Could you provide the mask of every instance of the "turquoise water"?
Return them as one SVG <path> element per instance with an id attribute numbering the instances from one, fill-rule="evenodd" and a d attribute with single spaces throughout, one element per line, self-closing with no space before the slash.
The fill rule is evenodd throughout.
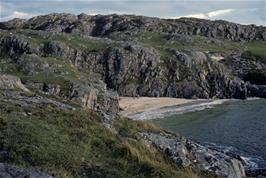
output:
<path id="1" fill-rule="evenodd" d="M 266 168 L 266 99 L 259 99 L 257 100 L 235 101 L 226 102 L 225 104 L 217 105 L 213 108 L 201 111 L 172 116 L 151 121 L 162 127 L 171 131 L 180 133 L 185 136 L 194 140 L 204 143 L 213 143 L 221 148 L 227 148 L 232 151 L 239 153 L 242 156 L 250 158 L 256 163 L 259 168 Z"/>

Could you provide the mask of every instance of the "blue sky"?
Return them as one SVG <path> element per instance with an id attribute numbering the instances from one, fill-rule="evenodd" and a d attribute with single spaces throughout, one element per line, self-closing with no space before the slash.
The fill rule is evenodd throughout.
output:
<path id="1" fill-rule="evenodd" d="M 148 1 L 138 0 L 72 0 L 0 0 L 0 21 L 5 21 L 14 18 L 29 18 L 33 16 L 56 12 L 63 12 L 76 14 L 85 13 L 93 15 L 98 14 L 132 14 L 166 18 L 178 18 L 183 16 L 188 17 L 193 17 L 216 20 L 219 19 L 230 21 L 243 24 L 248 24 L 265 25 L 266 16 L 265 14 L 266 9 L 265 0 L 213 0 L 209 1 L 203 0 L 153 0 Z"/>

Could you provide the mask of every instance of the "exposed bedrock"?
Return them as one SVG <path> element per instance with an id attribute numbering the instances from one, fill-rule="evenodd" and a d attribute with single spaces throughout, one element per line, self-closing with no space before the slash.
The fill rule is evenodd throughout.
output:
<path id="1" fill-rule="evenodd" d="M 205 171 L 213 172 L 220 177 L 225 178 L 238 178 L 245 177 L 245 172 L 244 167 L 241 160 L 230 156 L 218 151 L 208 148 L 197 143 L 179 136 L 174 135 L 165 133 L 141 133 L 142 137 L 149 145 L 153 146 L 158 149 L 169 157 L 178 165 L 185 166 L 183 167 L 190 166 Z"/>
<path id="2" fill-rule="evenodd" d="M 100 15 L 92 16 L 84 14 L 77 15 L 62 13 L 53 13 L 47 15 L 37 16 L 27 20 L 22 20 L 16 19 L 6 22 L 1 22 L 0 27 L 3 29 L 17 29 L 21 28 L 24 29 L 43 30 L 53 32 L 61 32 L 79 34 L 84 34 L 94 36 L 111 36 L 117 32 L 126 32 L 126 36 L 132 36 L 139 32 L 148 31 L 163 32 L 175 34 L 175 33 L 189 35 L 199 35 L 211 38 L 228 39 L 228 40 L 239 41 L 266 40 L 265 26 L 243 25 L 222 21 L 213 21 L 193 18 L 167 19 L 163 19 L 140 16 L 128 15 Z"/>

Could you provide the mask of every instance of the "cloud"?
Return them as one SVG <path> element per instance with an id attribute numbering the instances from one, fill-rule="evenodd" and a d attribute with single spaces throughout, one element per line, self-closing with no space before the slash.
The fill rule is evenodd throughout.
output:
<path id="1" fill-rule="evenodd" d="M 24 13 L 26 12 L 14 11 L 12 13 L 4 17 L 1 17 L 0 21 L 3 21 L 16 18 L 27 19 L 37 15 L 38 14 Z"/>
<path id="2" fill-rule="evenodd" d="M 210 17 L 215 17 L 225 15 L 230 13 L 236 10 L 234 9 L 223 9 L 221 10 L 212 11 L 208 13 L 207 12 L 207 17 L 212 18 Z"/>
<path id="3" fill-rule="evenodd" d="M 97 14 L 109 14 L 113 13 L 122 14 L 132 14 L 149 16 L 153 17 L 168 18 L 192 17 L 206 19 L 216 20 L 221 19 L 238 23 L 249 24 L 265 25 L 265 0 L 201 0 L 203 1 L 195 0 L 135 0 L 62 0 L 0 0 L 0 21 L 4 21 L 9 20 L 15 17 L 24 18 L 28 18 L 35 15 L 46 14 L 54 12 L 63 12 L 76 14 L 87 13 L 92 15 Z"/>
<path id="4" fill-rule="evenodd" d="M 170 18 L 174 19 L 177 18 L 186 17 L 190 17 L 204 19 L 209 19 L 215 17 L 226 15 L 231 13 L 235 11 L 237 9 L 223 9 L 219 10 L 213 11 L 207 13 L 203 13 L 191 14 L 182 16 L 172 17 L 167 17 Z"/>

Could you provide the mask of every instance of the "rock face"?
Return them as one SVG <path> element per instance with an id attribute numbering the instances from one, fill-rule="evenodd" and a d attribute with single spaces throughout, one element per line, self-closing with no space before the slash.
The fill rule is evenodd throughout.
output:
<path id="1" fill-rule="evenodd" d="M 264 80 L 266 76 L 261 73 L 261 80 L 260 82 L 258 78 L 256 81 L 254 73 L 255 75 L 256 71 L 258 76 L 260 72 L 260 71 L 264 69 L 265 63 L 262 58 L 254 56 L 248 53 L 244 53 L 240 54 L 233 54 L 228 56 L 222 60 L 221 59 L 221 63 L 226 65 L 230 70 L 233 75 L 237 76 L 242 79 L 250 82 L 254 84 L 258 84 L 261 85 L 266 84 L 266 80 Z M 252 79 L 252 74 L 254 75 L 254 79 Z"/>
<path id="2" fill-rule="evenodd" d="M 148 48 L 134 45 L 128 45 L 121 49 L 121 48 L 107 50 L 102 60 L 103 68 L 103 75 L 108 87 L 113 88 L 118 91 L 118 93 L 124 96 L 162 96 L 175 97 L 190 98 L 194 97 L 199 98 L 246 98 L 247 96 L 246 86 L 243 81 L 231 77 L 230 73 L 221 64 L 207 60 L 206 54 L 199 52 L 192 52 L 187 54 L 174 50 L 171 51 L 172 57 L 166 61 L 162 61 L 155 52 Z"/>
<path id="3" fill-rule="evenodd" d="M 24 92 L 18 91 L 0 90 L 0 94 L 1 94 L 4 102 L 7 101 L 9 101 L 13 103 L 14 104 L 21 105 L 19 106 L 25 107 L 33 105 L 34 107 L 38 107 L 42 108 L 52 106 L 57 107 L 61 109 L 74 110 L 76 110 L 77 107 L 71 106 L 71 105 L 60 102 L 54 101 L 56 100 L 48 99 L 48 98 L 36 95 L 29 96 Z"/>
<path id="4" fill-rule="evenodd" d="M 142 133 L 141 135 L 147 143 L 155 147 L 172 159 L 177 165 L 185 166 L 190 166 L 195 167 L 201 170 L 213 172 L 220 177 L 227 178 L 238 178 L 245 177 L 245 172 L 244 167 L 241 161 L 237 159 L 215 150 L 210 149 L 190 140 L 180 137 L 165 133 Z"/>
<path id="5" fill-rule="evenodd" d="M 93 76 L 88 76 L 88 74 L 80 72 L 74 67 L 72 67 L 72 61 L 77 64 L 78 55 L 82 55 L 82 52 L 70 48 L 62 43 L 45 43 L 34 48 L 25 38 L 17 38 L 16 35 L 1 39 L 1 54 L 4 58 L 1 61 L 8 64 L 1 68 L 0 73 L 6 73 L 11 65 L 15 67 L 15 74 L 18 73 L 24 77 L 23 82 L 26 86 L 24 87 L 19 78 L 11 75 L 1 75 L 0 82 L 1 88 L 5 87 L 8 89 L 15 88 L 19 88 L 27 91 L 26 87 L 32 90 L 37 90 L 45 94 L 50 94 L 79 103 L 88 108 L 110 114 L 119 112 L 118 99 L 118 95 L 114 92 L 107 89 L 105 83 L 98 78 Z M 55 60 L 46 56 L 54 56 L 71 60 L 64 62 Z M 28 78 L 32 78 L 29 81 Z"/>
<path id="6" fill-rule="evenodd" d="M 85 14 L 78 15 L 53 13 L 48 15 L 34 17 L 28 20 L 13 19 L 7 22 L 0 22 L 0 91 L 1 101 L 11 103 L 17 106 L 52 109 L 56 107 L 67 111 L 85 108 L 96 111 L 102 120 L 101 124 L 106 128 L 115 130 L 112 122 L 119 110 L 118 99 L 118 94 L 122 96 L 143 96 L 195 98 L 237 98 L 244 99 L 249 96 L 260 97 L 266 97 L 266 66 L 264 50 L 266 37 L 265 27 L 250 25 L 241 25 L 223 21 L 214 21 L 184 18 L 174 20 L 125 15 L 90 16 Z M 235 178 L 246 177 L 241 160 L 187 139 L 163 132 L 159 133 L 144 132 L 140 134 L 145 141 L 167 155 L 178 165 L 208 171 L 225 178 Z M 50 177 L 44 174 L 25 169 L 21 169 L 5 164 L 0 164 L 0 177 Z M 32 114 L 26 109 L 17 112 L 26 117 Z M 79 136 L 79 132 L 70 134 Z"/>
<path id="7" fill-rule="evenodd" d="M 266 85 L 248 85 L 248 95 L 252 97 L 257 97 L 266 98 Z"/>
<path id="8" fill-rule="evenodd" d="M 239 79 L 240 75 L 232 76 L 231 71 L 225 68 L 224 63 L 222 64 L 216 61 L 209 60 L 208 56 L 205 52 L 190 51 L 185 53 L 174 49 L 169 50 L 168 58 L 161 57 L 155 49 L 143 46 L 139 44 L 123 43 L 114 47 L 108 47 L 97 53 L 85 51 L 78 48 L 71 47 L 62 42 L 57 42 L 49 41 L 34 47 L 30 41 L 17 36 L 10 36 L 1 38 L 1 55 L 12 58 L 19 70 L 27 75 L 34 75 L 41 72 L 47 75 L 58 73 L 58 75 L 65 75 L 68 71 L 61 71 L 57 68 L 62 64 L 51 64 L 51 62 L 44 61 L 42 57 L 47 57 L 51 56 L 64 59 L 70 65 L 78 69 L 88 70 L 101 75 L 101 79 L 105 82 L 108 88 L 115 90 L 121 95 L 126 96 L 161 96 L 191 98 L 247 98 L 247 88 L 245 83 Z M 53 85 L 45 82 L 42 87 L 44 91 L 68 98 L 80 98 L 84 105 L 88 103 L 86 98 L 82 98 L 92 89 L 84 90 L 84 82 L 81 83 L 76 80 L 68 84 L 68 92 L 62 92 L 59 84 Z M 265 65 L 261 64 L 262 68 Z M 62 37 L 67 38 L 67 36 Z"/>
<path id="9" fill-rule="evenodd" d="M 239 41 L 266 40 L 265 27 L 259 26 L 259 27 L 252 25 L 244 25 L 236 24 L 224 21 L 213 21 L 190 18 L 183 18 L 174 20 L 153 18 L 140 16 L 124 15 L 121 16 L 117 15 L 108 15 L 104 16 L 100 15 L 94 16 L 83 14 L 76 16 L 72 14 L 56 13 L 34 17 L 28 20 L 29 21 L 15 19 L 10 21 L 1 23 L 1 28 L 5 29 L 24 28 L 36 30 L 43 30 L 53 32 L 60 32 L 80 34 L 84 34 L 94 36 L 104 36 L 111 35 L 119 31 L 126 31 L 130 36 L 138 31 L 150 31 L 174 33 L 189 35 L 199 35 L 208 37 L 228 39 L 230 40 Z"/>
<path id="10" fill-rule="evenodd" d="M 24 177 L 31 178 L 53 178 L 53 177 L 46 174 L 42 172 L 35 171 L 30 169 L 24 169 L 9 165 L 8 164 L 0 163 L 0 177 L 5 178 L 26 178 Z"/>
<path id="11" fill-rule="evenodd" d="M 214 21 L 185 18 L 174 20 L 161 19 L 139 16 L 100 15 L 94 16 L 83 14 L 78 15 L 54 13 L 35 17 L 25 21 L 17 19 L 1 23 L 2 34 L 1 39 L 1 56 L 12 59 L 19 71 L 27 75 L 34 75 L 41 72 L 47 75 L 58 73 L 59 77 L 63 75 L 67 76 L 66 71 L 60 71 L 58 66 L 63 64 L 51 64 L 42 58 L 54 57 L 62 60 L 70 66 L 80 70 L 101 75 L 98 79 L 104 82 L 101 87 L 91 86 L 94 81 L 86 81 L 87 76 L 83 77 L 82 82 L 77 80 L 67 81 L 68 87 L 56 84 L 44 82 L 41 88 L 46 92 L 62 97 L 82 102 L 84 106 L 95 107 L 95 94 L 105 92 L 108 97 L 108 88 L 117 91 L 119 95 L 128 96 L 161 96 L 191 98 L 239 98 L 243 99 L 249 96 L 265 96 L 253 90 L 249 91 L 249 83 L 256 85 L 265 85 L 265 61 L 261 58 L 243 51 L 235 53 L 219 53 L 219 59 L 209 52 L 199 50 L 204 43 L 213 44 L 223 49 L 233 44 L 222 40 L 249 42 L 256 40 L 265 41 L 265 27 L 250 25 L 242 25 L 221 21 Z M 141 38 L 146 35 L 149 44 L 142 44 Z M 162 40 L 166 40 L 163 45 L 169 45 L 166 47 L 158 46 Z M 94 48 L 100 44 L 105 47 L 98 49 Z M 188 48 L 177 49 L 181 44 Z M 155 34 L 155 41 L 148 40 Z M 104 88 L 105 83 L 107 87 L 103 92 L 98 88 Z M 193 47 L 188 44 L 200 43 Z M 178 41 L 179 46 L 173 46 Z M 20 33 L 15 32 L 22 29 Z M 83 39 L 77 38 L 78 35 Z"/>

